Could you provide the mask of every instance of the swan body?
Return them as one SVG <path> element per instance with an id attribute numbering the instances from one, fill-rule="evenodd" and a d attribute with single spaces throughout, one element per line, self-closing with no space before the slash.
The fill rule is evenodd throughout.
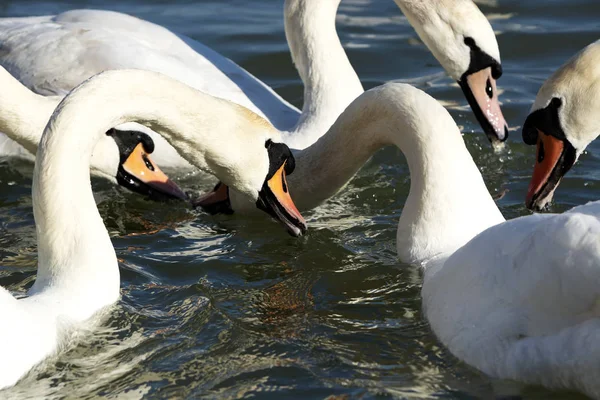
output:
<path id="1" fill-rule="evenodd" d="M 0 19 L 1 64 L 28 87 L 42 95 L 63 95 L 86 78 L 105 70 L 128 68 L 146 69 L 166 74 L 206 93 L 235 102 L 264 117 L 282 132 L 284 142 L 293 148 L 303 149 L 321 137 L 351 101 L 363 92 L 363 88 L 342 47 L 335 28 L 335 16 L 340 0 L 285 0 L 285 30 L 293 60 L 305 85 L 303 110 L 299 111 L 280 97 L 271 89 L 239 66 L 202 44 L 146 21 L 115 12 L 92 10 L 74 10 L 53 16 Z M 493 31 L 486 18 L 471 0 L 461 0 L 455 5 L 447 0 L 429 0 L 425 2 L 410 0 L 396 0 L 421 37 L 453 79 L 459 81 L 479 121 L 490 138 L 502 141 L 506 139 L 506 126 L 499 107 L 495 81 L 501 74 L 499 51 Z M 150 135 L 156 143 L 155 161 L 165 169 L 190 169 L 190 165 L 159 136 L 141 126 L 118 129 L 135 129 Z M 15 146 L 0 142 L 0 154 L 15 153 Z M 466 36 L 474 42 L 472 47 L 464 43 Z"/>
<path id="2" fill-rule="evenodd" d="M 39 146 L 34 171 L 32 194 L 38 246 L 38 270 L 36 280 L 25 298 L 17 299 L 0 287 L 0 318 L 4 322 L 0 334 L 0 389 L 12 386 L 34 366 L 61 349 L 70 339 L 71 333 L 91 328 L 102 319 L 103 312 L 119 299 L 119 273 L 116 255 L 95 203 L 90 182 L 90 159 L 96 144 L 110 127 L 129 122 L 145 123 L 160 133 L 192 164 L 208 172 L 212 172 L 247 196 L 249 201 L 257 201 L 267 211 L 281 215 L 286 209 L 275 204 L 273 199 L 286 201 L 285 196 L 278 192 L 272 183 L 280 184 L 284 178 L 283 168 L 294 163 L 287 146 L 277 143 L 279 132 L 257 115 L 242 108 L 204 94 L 152 71 L 108 71 L 75 88 L 60 104 L 47 124 Z M 216 128 L 229 128 L 230 137 L 225 145 Z M 299 214 L 294 226 L 299 230 L 306 230 Z M 200 125 L 207 129 L 193 129 Z"/>
<path id="3" fill-rule="evenodd" d="M 568 61 L 545 82 L 538 92 L 530 114 L 523 125 L 523 138 L 526 144 L 537 146 L 538 154 L 526 200 L 527 208 L 541 211 L 552 199 L 554 193 L 562 178 L 574 164 L 589 144 L 600 135 L 600 121 L 597 116 L 600 111 L 600 41 L 596 41 L 585 48 Z"/>
<path id="4" fill-rule="evenodd" d="M 594 202 L 560 214 L 540 214 L 518 218 L 487 229 L 439 264 L 426 268 L 422 293 L 425 313 L 433 331 L 455 356 L 492 377 L 545 386 L 550 388 L 577 390 L 595 398 L 600 398 L 600 372 L 597 367 L 600 351 L 597 340 L 600 334 L 600 202 Z"/>

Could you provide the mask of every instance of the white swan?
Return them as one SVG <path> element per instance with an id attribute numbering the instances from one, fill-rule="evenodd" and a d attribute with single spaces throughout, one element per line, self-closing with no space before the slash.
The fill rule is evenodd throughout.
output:
<path id="1" fill-rule="evenodd" d="M 137 71 L 111 71 L 93 78 L 77 88 L 60 104 L 48 124 L 41 141 L 35 166 L 32 192 L 38 244 L 38 271 L 36 280 L 26 298 L 17 300 L 7 291 L 0 288 L 0 318 L 2 322 L 0 333 L 0 388 L 11 386 L 34 366 L 61 348 L 72 330 L 97 323 L 105 310 L 119 298 L 119 273 L 116 255 L 95 203 L 90 184 L 90 158 L 95 145 L 112 126 L 131 121 L 147 124 L 162 134 L 194 165 L 208 172 L 212 172 L 246 195 L 249 200 L 281 220 L 294 234 L 299 235 L 306 229 L 304 221 L 295 208 L 285 185 L 285 171 L 293 170 L 293 158 L 286 145 L 276 142 L 281 136 L 271 125 L 253 113 L 226 101 L 214 98 L 153 72 Z M 216 132 L 225 128 L 230 135 L 225 142 Z"/>
<path id="2" fill-rule="evenodd" d="M 537 146 L 537 157 L 533 174 L 526 200 L 527 208 L 541 210 L 549 203 L 562 178 L 575 163 L 585 149 L 600 133 L 600 120 L 598 116 L 600 109 L 600 39 L 586 47 L 555 72 L 542 86 L 532 107 L 532 111 L 523 126 L 523 140 L 528 144 Z"/>
<path id="3" fill-rule="evenodd" d="M 562 215 L 534 215 L 506 222 L 489 194 L 478 169 L 465 146 L 459 130 L 449 114 L 439 103 L 423 92 L 407 85 L 390 84 L 368 91 L 353 102 L 331 129 L 339 135 L 349 131 L 348 139 L 328 133 L 320 140 L 335 140 L 344 150 L 327 155 L 333 165 L 344 159 L 343 152 L 353 158 L 366 159 L 372 151 L 385 144 L 396 144 L 406 156 L 411 176 L 410 191 L 399 221 L 397 236 L 397 251 L 401 261 L 422 266 L 425 270 L 422 297 L 426 316 L 437 337 L 457 357 L 493 377 L 556 388 L 575 389 L 596 397 L 600 397 L 600 373 L 596 367 L 600 352 L 596 343 L 600 328 L 600 201 L 576 208 Z M 351 135 L 366 141 L 352 141 Z M 322 164 L 313 166 L 317 170 L 325 168 Z"/>
<path id="4" fill-rule="evenodd" d="M 459 130 L 449 114 L 439 103 L 423 92 L 406 85 L 390 84 L 368 91 L 353 102 L 331 129 L 339 135 L 350 131 L 349 137 L 370 138 L 367 142 L 353 141 L 329 133 L 321 139 L 341 142 L 344 150 L 327 155 L 333 164 L 344 159 L 343 152 L 353 158 L 366 159 L 370 153 L 384 144 L 396 144 L 406 156 L 411 176 L 410 191 L 399 221 L 397 236 L 397 249 L 400 260 L 424 267 L 422 297 L 426 316 L 437 337 L 457 357 L 494 378 L 508 379 L 555 388 L 575 389 L 596 397 L 600 397 L 600 373 L 596 367 L 600 352 L 596 342 L 600 329 L 600 202 L 576 208 L 562 215 L 534 215 L 506 222 L 489 194 L 478 169 L 465 146 Z M 313 167 L 318 170 L 324 167 L 323 163 Z"/>
<path id="5" fill-rule="evenodd" d="M 110 129 L 97 143 L 92 154 L 90 165 L 91 173 L 127 188 L 155 199 L 170 198 L 186 199 L 185 193 L 162 172 L 150 155 L 154 150 L 154 141 L 147 135 L 138 131 L 127 131 Z M 53 96 L 47 97 L 35 94 L 25 87 L 0 66 L 0 85 L 3 89 L 0 93 L 0 130 L 21 145 L 24 150 L 23 156 L 27 158 L 35 156 L 42 133 L 53 111 L 60 102 L 63 97 Z M 75 153 L 67 156 L 76 156 Z M 6 138 L 3 134 L 0 138 Z"/>
<path id="6" fill-rule="evenodd" d="M 397 244 L 400 260 L 422 264 L 425 270 L 422 296 L 425 315 L 437 337 L 458 358 L 494 378 L 561 389 L 576 390 L 600 399 L 600 348 L 597 342 L 600 332 L 600 201 L 577 207 L 561 215 L 533 215 L 504 222 L 482 183 L 477 168 L 466 151 L 459 152 L 460 134 L 443 108 L 429 99 L 430 104 L 422 103 L 412 111 L 408 134 L 420 138 L 404 148 L 411 172 L 411 189 L 399 223 Z M 541 89 L 532 113 L 524 127 L 524 137 L 538 143 L 537 163 L 529 195 L 537 193 L 543 180 L 554 186 L 588 143 L 600 134 L 600 124 L 595 117 L 600 109 L 600 73 L 597 67 L 600 54 L 600 47 L 597 42 L 587 48 L 558 72 Z M 460 243 L 486 226 L 490 226 L 465 244 Z"/>
<path id="7" fill-rule="evenodd" d="M 134 68 L 153 70 L 170 76 L 212 95 L 233 101 L 265 117 L 283 132 L 283 140 L 291 147 L 301 149 L 311 144 L 323 134 L 352 100 L 364 90 L 341 45 L 335 27 L 335 16 L 340 0 L 287 0 L 285 4 L 285 30 L 294 62 L 305 85 L 302 114 L 249 73 L 204 45 L 154 24 L 126 15 L 109 11 L 75 10 L 54 16 L 1 19 L 0 24 L 1 64 L 26 85 L 42 95 L 62 95 L 86 78 L 107 69 Z M 500 56 L 495 36 L 488 21 L 471 0 L 395 0 L 420 36 L 453 79 L 458 81 L 484 130 L 491 140 L 506 140 L 507 130 L 497 98 L 496 80 L 501 74 Z M 152 136 L 156 143 L 155 161 L 164 168 L 187 168 L 191 167 L 164 140 L 142 126 L 134 128 Z M 19 152 L 18 148 L 4 143 L 0 154 Z"/>

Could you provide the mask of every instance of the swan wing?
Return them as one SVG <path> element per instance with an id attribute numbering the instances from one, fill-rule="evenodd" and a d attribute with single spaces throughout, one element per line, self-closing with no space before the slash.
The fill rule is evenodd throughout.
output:
<path id="1" fill-rule="evenodd" d="M 87 78 L 107 69 L 137 68 L 151 70 L 165 74 L 205 92 L 240 104 L 267 118 L 279 129 L 287 129 L 297 122 L 299 112 L 270 88 L 239 66 L 201 43 L 174 33 L 163 27 L 122 13 L 94 10 L 73 10 L 54 16 L 0 19 L 0 62 L 15 76 L 34 91 L 43 94 L 63 95 Z"/>

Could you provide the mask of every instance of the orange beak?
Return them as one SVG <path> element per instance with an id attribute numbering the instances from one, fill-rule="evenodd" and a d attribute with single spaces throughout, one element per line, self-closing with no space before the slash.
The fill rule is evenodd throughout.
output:
<path id="1" fill-rule="evenodd" d="M 291 235 L 296 236 L 300 236 L 307 231 L 306 221 L 296 207 L 290 195 L 286 179 L 285 169 L 286 161 L 281 166 L 269 180 L 265 181 L 256 202 L 256 206 L 260 209 L 264 211 L 283 224 Z M 229 188 L 220 181 L 211 192 L 204 195 L 192 203 L 195 206 L 199 206 L 205 211 L 211 214 L 234 214 L 229 197 Z"/>
<path id="2" fill-rule="evenodd" d="M 294 236 L 300 236 L 306 232 L 307 228 L 306 221 L 300 213 L 294 203 L 289 192 L 285 174 L 285 168 L 286 161 L 282 165 L 273 175 L 269 180 L 265 182 L 262 189 L 259 193 L 259 198 L 256 205 L 284 224 L 290 234 Z"/>
<path id="3" fill-rule="evenodd" d="M 526 206 L 530 209 L 541 210 L 552 198 L 554 191 L 560 182 L 562 177 L 574 162 L 575 156 L 571 157 L 565 157 L 565 142 L 553 136 L 544 134 L 541 130 L 538 129 L 538 134 L 536 158 L 536 162 L 526 198 Z M 565 161 L 566 158 L 573 160 L 571 161 Z"/>
<path id="4" fill-rule="evenodd" d="M 152 160 L 149 154 L 145 152 L 143 145 L 139 143 L 130 154 L 126 160 L 121 165 L 124 171 L 132 177 L 140 181 L 142 185 L 147 185 L 146 189 L 137 191 L 146 192 L 151 196 L 156 192 L 166 196 L 181 199 L 186 199 L 187 195 L 172 181 L 168 178 Z"/>
<path id="5" fill-rule="evenodd" d="M 305 220 L 295 205 L 288 190 L 286 176 L 284 170 L 285 162 L 281 167 L 267 183 L 267 184 L 282 206 L 289 214 L 306 226 Z"/>
<path id="6" fill-rule="evenodd" d="M 478 121 L 491 142 L 494 143 L 504 142 L 508 136 L 508 127 L 501 111 L 496 84 L 496 80 L 492 75 L 492 68 L 489 67 L 468 75 L 464 79 L 465 82 L 459 82 L 462 89 Z"/>
<path id="7" fill-rule="evenodd" d="M 548 181 L 552 172 L 559 160 L 564 148 L 564 143 L 552 136 L 546 135 L 538 130 L 538 139 L 536 155 L 536 162 L 531 181 L 529 185 L 526 201 L 529 203 L 536 194 L 540 192 L 542 188 Z"/>

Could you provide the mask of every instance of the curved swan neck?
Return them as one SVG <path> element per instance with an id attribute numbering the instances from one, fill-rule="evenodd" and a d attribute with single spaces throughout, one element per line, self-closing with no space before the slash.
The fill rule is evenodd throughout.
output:
<path id="1" fill-rule="evenodd" d="M 53 111 L 60 101 L 60 97 L 45 97 L 34 93 L 21 83 L 8 72 L 4 68 L 0 67 L 0 80 L 2 88 L 0 92 L 0 132 L 4 133 L 10 138 L 26 148 L 31 154 L 35 155 L 44 128 Z"/>
<path id="2" fill-rule="evenodd" d="M 92 268 L 101 260 L 116 262 L 110 240 L 96 207 L 91 190 L 89 173 L 90 157 L 95 144 L 109 128 L 128 122 L 137 122 L 147 126 L 162 134 L 175 148 L 197 167 L 212 172 L 229 185 L 252 192 L 260 188 L 268 170 L 268 157 L 264 146 L 274 129 L 269 124 L 244 108 L 199 92 L 179 82 L 153 72 L 127 70 L 106 72 L 91 79 L 72 91 L 57 108 L 48 124 L 40 145 L 34 173 L 33 196 L 39 247 L 38 289 L 54 283 L 56 279 L 67 280 L 70 287 L 78 286 L 70 280 L 94 281 L 84 276 L 102 273 Z M 246 171 L 243 183 L 233 171 Z M 220 132 L 227 132 L 227 139 L 219 137 Z M 266 157 L 251 157 L 262 152 Z"/>
<path id="3" fill-rule="evenodd" d="M 303 148 L 312 143 L 316 132 L 321 133 L 325 132 L 351 101 L 364 91 L 357 75 L 351 65 L 338 37 L 335 25 L 335 18 L 340 0 L 285 0 L 285 30 L 293 61 L 304 84 L 304 102 L 301 117 L 285 143 L 291 143 L 291 147 Z"/>
<path id="4" fill-rule="evenodd" d="M 440 254 L 454 250 L 484 229 L 503 220 L 501 215 L 490 195 L 477 168 L 465 146 L 459 130 L 449 114 L 439 103 L 423 92 L 408 85 L 396 84 L 387 84 L 368 91 L 355 100 L 338 119 L 327 134 L 316 143 L 298 154 L 296 171 L 288 179 L 297 204 L 301 209 L 315 206 L 341 189 L 376 150 L 385 145 L 395 145 L 405 154 L 411 175 L 411 187 L 398 227 L 398 249 L 401 260 L 412 263 L 420 262 Z"/>
<path id="5" fill-rule="evenodd" d="M 278 139 L 279 132 L 265 120 L 242 106 L 204 93 L 166 76 L 154 72 L 138 70 L 106 71 L 92 78 L 73 91 L 57 109 L 58 115 L 54 122 L 63 126 L 62 130 L 73 132 L 81 128 L 104 130 L 129 122 L 136 122 L 158 132 L 185 158 L 196 167 L 206 172 L 219 176 L 224 183 L 239 190 L 247 189 L 246 194 L 252 195 L 262 184 L 268 170 L 268 159 L 265 144 L 268 139 Z M 239 171 L 245 172 L 243 177 L 239 175 Z M 251 175 L 252 182 L 247 181 Z"/>

